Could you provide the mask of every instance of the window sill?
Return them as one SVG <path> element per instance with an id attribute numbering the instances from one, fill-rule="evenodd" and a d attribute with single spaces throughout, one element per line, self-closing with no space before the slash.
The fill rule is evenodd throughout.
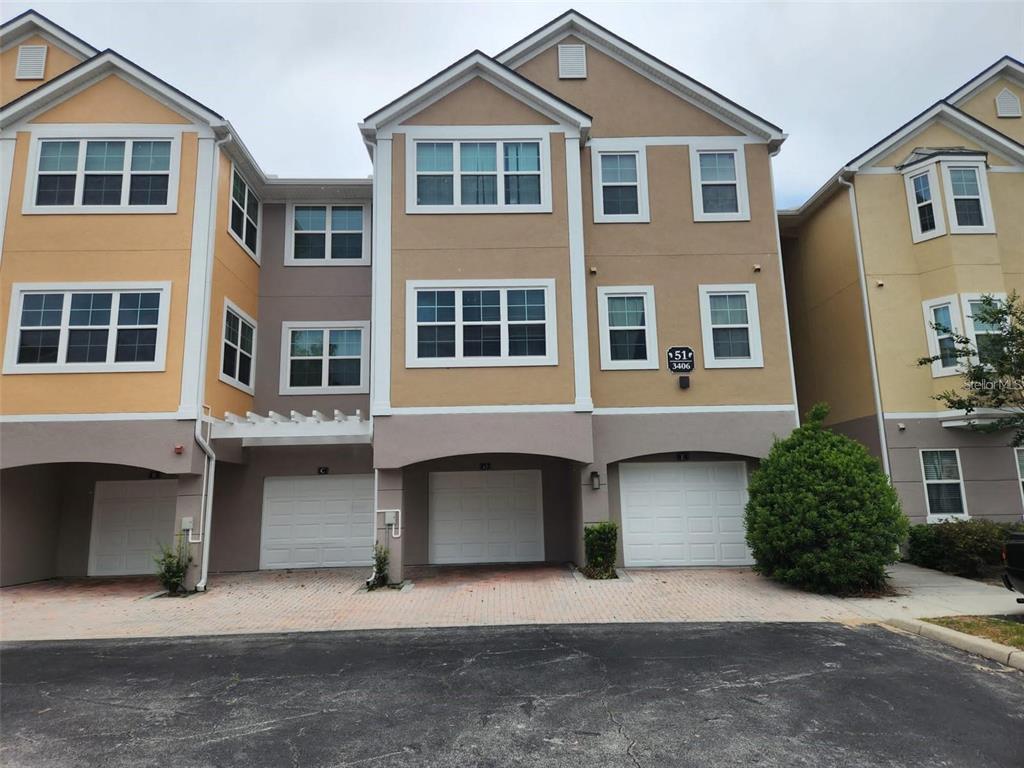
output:
<path id="1" fill-rule="evenodd" d="M 596 224 L 637 223 L 650 223 L 650 217 L 646 214 L 629 214 L 607 215 L 595 212 L 594 223 Z"/>
<path id="2" fill-rule="evenodd" d="M 945 235 L 947 233 L 940 231 L 933 231 L 923 234 L 919 234 L 912 232 L 912 239 L 915 244 L 932 240 Z"/>
<path id="3" fill-rule="evenodd" d="M 285 258 L 284 265 L 288 267 L 339 267 L 370 266 L 371 262 L 369 258 L 349 259 L 295 259 Z"/>
<path id="4" fill-rule="evenodd" d="M 927 514 L 927 524 L 938 524 L 946 522 L 959 521 L 965 521 L 970 519 L 968 514 L 966 513 L 956 514 L 937 515 Z"/>
<path id="5" fill-rule="evenodd" d="M 156 362 L 111 364 L 107 363 L 90 363 L 76 364 L 72 363 L 54 364 L 15 364 L 3 367 L 3 375 L 44 374 L 112 373 L 164 372 L 167 368 L 162 361 Z"/>
<path id="6" fill-rule="evenodd" d="M 540 204 L 538 205 L 503 205 L 437 206 L 426 206 L 422 205 L 407 207 L 406 213 L 415 215 L 422 214 L 521 214 L 552 213 L 552 206 L 548 204 Z"/>
<path id="7" fill-rule="evenodd" d="M 613 371 L 658 370 L 660 367 L 658 360 L 617 361 L 606 361 L 602 360 L 600 368 L 602 370 Z"/>
<path id="8" fill-rule="evenodd" d="M 256 264 L 260 264 L 260 260 L 256 253 L 253 252 L 235 232 L 228 227 L 228 233 L 231 237 L 239 246 Z"/>
<path id="9" fill-rule="evenodd" d="M 250 385 L 245 385 L 238 381 L 229 377 L 222 372 L 218 373 L 218 379 L 222 382 L 249 395 L 254 395 L 254 387 Z"/>
<path id="10" fill-rule="evenodd" d="M 995 226 L 965 227 L 961 227 L 957 225 L 950 225 L 950 234 L 955 235 L 973 235 L 996 234 Z"/>
<path id="11" fill-rule="evenodd" d="M 736 369 L 749 368 L 764 368 L 764 364 L 762 360 L 751 359 L 749 360 L 723 360 L 707 359 L 702 366 L 706 369 L 727 369 L 732 368 Z"/>
<path id="12" fill-rule="evenodd" d="M 300 388 L 288 387 L 283 387 L 279 388 L 278 394 L 282 396 L 351 395 L 369 394 L 369 387 L 366 385 L 356 385 L 354 386 L 324 387 L 304 387 Z"/>
<path id="13" fill-rule="evenodd" d="M 23 207 L 22 214 L 27 215 L 82 215 L 105 214 L 158 215 L 177 214 L 177 205 L 152 206 L 123 206 L 119 205 L 101 206 L 94 205 L 86 206 L 44 206 L 32 205 Z"/>
<path id="14" fill-rule="evenodd" d="M 558 366 L 557 358 L 543 357 L 523 357 L 519 358 L 484 358 L 468 360 L 464 359 L 441 358 L 419 359 L 407 359 L 405 368 L 476 368 L 499 367 L 533 367 Z"/>
<path id="15" fill-rule="evenodd" d="M 749 214 L 744 212 L 723 214 L 721 213 L 704 213 L 701 211 L 694 211 L 694 221 L 699 223 L 708 222 L 749 222 L 751 218 Z"/>

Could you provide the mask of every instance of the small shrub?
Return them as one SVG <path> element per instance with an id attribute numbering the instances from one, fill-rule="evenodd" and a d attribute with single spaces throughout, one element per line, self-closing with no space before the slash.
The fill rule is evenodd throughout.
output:
<path id="1" fill-rule="evenodd" d="M 987 575 L 1001 566 L 1001 547 L 1011 531 L 1021 529 L 1020 525 L 1002 524 L 982 519 L 948 521 L 935 524 L 920 524 L 911 527 L 908 541 L 907 560 L 916 565 L 970 578 L 975 578 Z"/>
<path id="2" fill-rule="evenodd" d="M 618 527 L 614 522 L 603 522 L 586 527 L 584 533 L 586 564 L 582 570 L 588 578 L 597 579 L 607 579 L 616 578 L 615 567 L 617 545 Z"/>
<path id="3" fill-rule="evenodd" d="M 374 545 L 373 554 L 373 562 L 374 572 L 373 577 L 367 585 L 367 589 L 371 591 L 378 588 L 388 586 L 389 582 L 389 561 L 390 555 L 388 549 L 379 543 Z"/>
<path id="4" fill-rule="evenodd" d="M 885 567 L 899 559 L 898 548 L 905 538 L 908 525 L 895 492 L 876 459 L 861 444 L 822 427 L 829 408 L 822 403 L 811 409 L 804 424 L 783 440 L 777 440 L 768 455 L 751 477 L 746 515 L 746 539 L 756 561 L 755 570 L 772 579 L 813 591 L 840 595 L 879 590 L 886 585 Z"/>
<path id="5" fill-rule="evenodd" d="M 192 557 L 188 550 L 188 546 L 183 536 L 179 535 L 176 549 L 160 545 L 161 555 L 154 559 L 157 566 L 156 574 L 161 584 L 170 595 L 175 595 L 182 591 L 188 569 L 192 562 Z"/>

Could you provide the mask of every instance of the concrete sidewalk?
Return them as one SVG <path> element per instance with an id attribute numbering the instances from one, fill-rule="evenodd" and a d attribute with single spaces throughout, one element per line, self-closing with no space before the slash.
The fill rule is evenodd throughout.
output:
<path id="1" fill-rule="evenodd" d="M 366 592 L 361 589 L 367 569 L 343 569 L 213 575 L 209 592 L 184 598 L 145 599 L 158 589 L 155 580 L 146 578 L 68 582 L 51 581 L 0 589 L 0 640 L 11 641 L 104 638 L 127 638 L 373 629 L 504 625 L 678 622 L 831 622 L 860 623 L 889 619 L 964 614 L 1005 614 L 1024 611 L 1005 589 L 900 564 L 893 569 L 893 583 L 900 596 L 875 599 L 842 599 L 805 593 L 775 584 L 746 569 L 629 569 L 624 580 L 587 582 L 561 566 L 485 567 L 420 570 L 412 589 Z"/>

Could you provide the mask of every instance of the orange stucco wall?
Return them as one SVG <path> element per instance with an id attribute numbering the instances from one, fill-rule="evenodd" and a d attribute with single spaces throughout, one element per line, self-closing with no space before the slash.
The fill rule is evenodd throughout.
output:
<path id="1" fill-rule="evenodd" d="M 5 104 L 46 83 L 80 63 L 82 59 L 53 44 L 49 39 L 39 35 L 32 35 L 0 54 L 0 104 Z M 44 45 L 48 47 L 44 70 L 44 78 L 40 80 L 20 80 L 15 78 L 19 45 Z"/>

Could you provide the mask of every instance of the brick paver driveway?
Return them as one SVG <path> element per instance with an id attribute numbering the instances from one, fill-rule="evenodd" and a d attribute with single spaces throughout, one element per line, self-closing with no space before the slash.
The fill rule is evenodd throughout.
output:
<path id="1" fill-rule="evenodd" d="M 809 594 L 779 586 L 745 569 L 630 569 L 620 581 L 586 581 L 563 566 L 546 566 L 410 569 L 413 588 L 367 592 L 362 588 L 367 568 L 211 575 L 209 592 L 184 598 L 147 598 L 159 589 L 154 579 L 142 578 L 44 582 L 0 589 L 0 639 L 7 641 L 57 639 L 151 637 L 357 629 L 570 623 L 753 621 L 829 621 L 862 622 L 893 616 L 931 616 L 964 613 L 1009 613 L 1022 611 L 1006 590 L 903 565 L 894 568 L 894 583 L 903 596 L 894 598 L 845 600 Z"/>

